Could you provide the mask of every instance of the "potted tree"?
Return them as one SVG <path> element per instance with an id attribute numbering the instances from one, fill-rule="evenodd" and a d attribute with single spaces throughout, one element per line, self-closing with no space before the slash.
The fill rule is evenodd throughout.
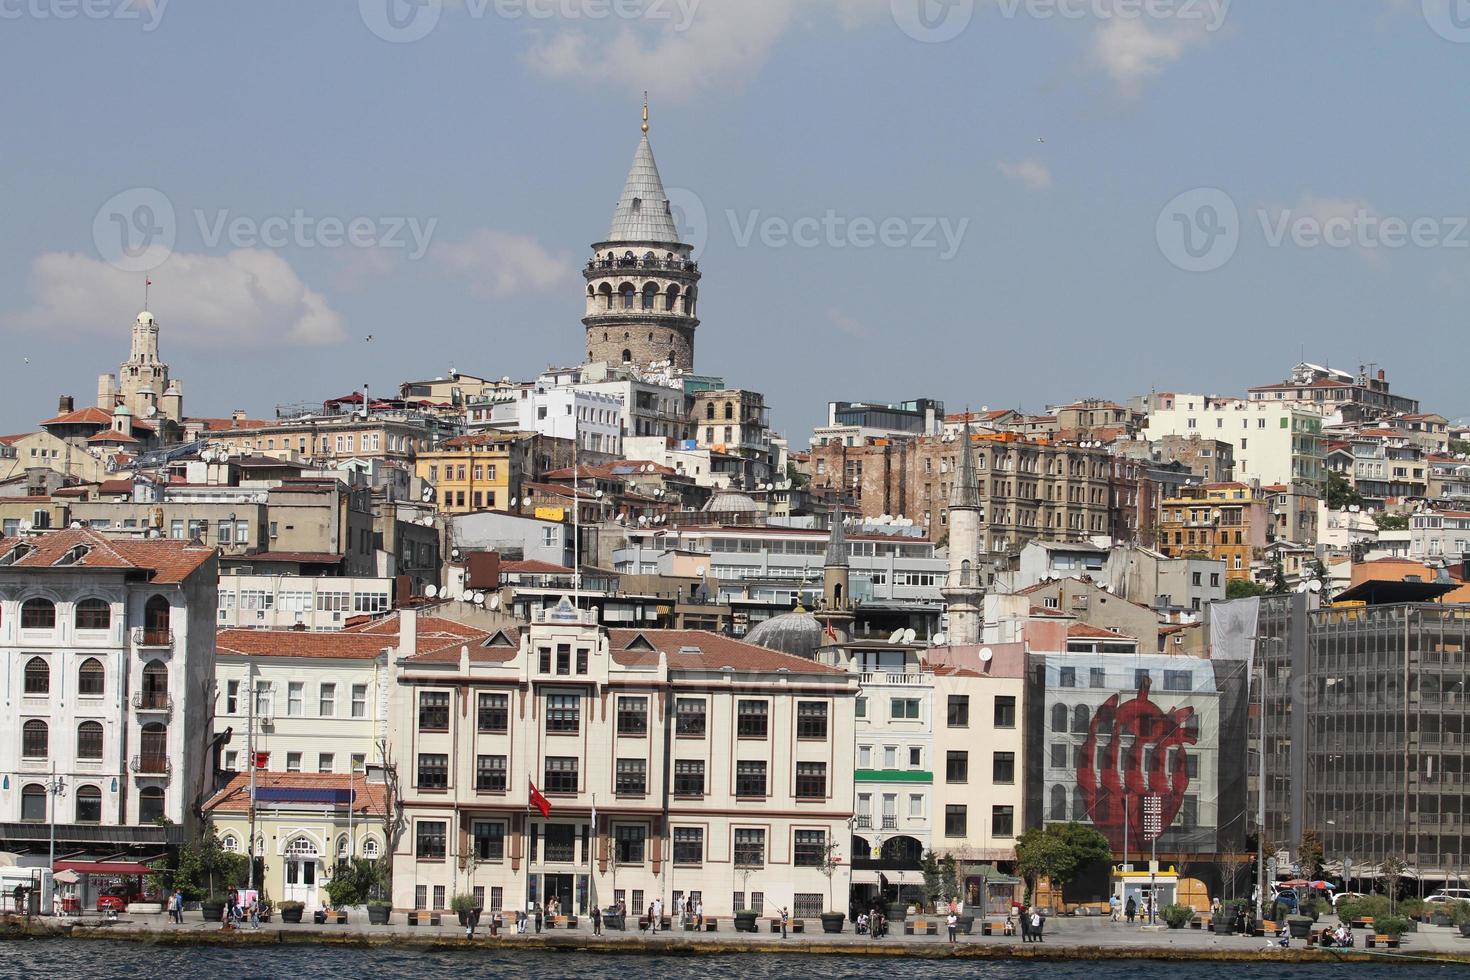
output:
<path id="1" fill-rule="evenodd" d="M 1461 936 L 1470 939 L 1470 901 L 1457 901 L 1450 904 L 1448 910 L 1451 924 L 1458 929 Z"/>
<path id="2" fill-rule="evenodd" d="M 301 922 L 305 906 L 301 901 L 287 900 L 278 904 L 282 922 L 297 924 Z"/>
<path id="3" fill-rule="evenodd" d="M 1314 923 L 1312 917 L 1301 915 L 1289 915 L 1286 920 L 1291 937 L 1298 939 L 1306 939 L 1311 933 Z"/>
<path id="4" fill-rule="evenodd" d="M 947 853 L 940 863 L 945 902 L 957 908 L 957 931 L 964 935 L 971 935 L 975 916 L 965 911 L 963 890 L 958 862 L 952 854 Z"/>
<path id="5" fill-rule="evenodd" d="M 832 891 L 833 878 L 843 863 L 838 853 L 838 844 L 834 837 L 829 836 L 823 850 L 820 869 L 828 881 L 829 893 L 829 909 L 835 904 Z M 846 916 L 843 912 L 828 911 L 821 914 L 821 920 L 824 933 L 841 934 Z"/>
<path id="6" fill-rule="evenodd" d="M 747 907 L 733 910 L 734 925 L 737 932 L 744 932 L 753 933 L 757 932 L 757 915 L 755 911 Z M 754 869 L 747 865 L 743 866 L 737 865 L 736 871 L 741 876 L 742 888 L 740 896 L 743 902 L 749 893 L 749 880 Z"/>
<path id="7" fill-rule="evenodd" d="M 1391 915 L 1375 920 L 1373 930 L 1376 935 L 1386 937 L 1390 945 L 1397 945 L 1402 935 L 1410 929 L 1410 922 L 1401 916 Z"/>
<path id="8" fill-rule="evenodd" d="M 1163 907 L 1161 913 L 1165 922 L 1170 929 L 1184 929 L 1194 918 L 1194 909 L 1190 906 L 1178 904 L 1172 904 Z"/>
<path id="9" fill-rule="evenodd" d="M 461 926 L 468 926 L 470 917 L 477 909 L 478 905 L 473 895 L 457 894 L 451 900 L 450 908 L 456 913 Z"/>

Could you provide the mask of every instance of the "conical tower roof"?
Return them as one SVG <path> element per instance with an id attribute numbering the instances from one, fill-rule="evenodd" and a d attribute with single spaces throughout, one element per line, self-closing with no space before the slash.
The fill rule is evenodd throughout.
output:
<path id="1" fill-rule="evenodd" d="M 824 566 L 829 568 L 838 567 L 847 567 L 849 563 L 849 556 L 845 536 L 844 520 L 840 501 L 834 503 L 829 521 L 829 540 L 826 548 Z"/>
<path id="2" fill-rule="evenodd" d="M 653 155 L 648 137 L 645 132 L 637 149 L 621 196 L 618 202 L 606 242 L 615 242 L 676 244 L 680 242 L 667 196 Z"/>
<path id="3" fill-rule="evenodd" d="M 978 482 L 974 459 L 973 440 L 969 422 L 965 422 L 961 436 L 962 447 L 957 478 L 952 488 L 949 509 L 977 509 L 981 506 Z"/>

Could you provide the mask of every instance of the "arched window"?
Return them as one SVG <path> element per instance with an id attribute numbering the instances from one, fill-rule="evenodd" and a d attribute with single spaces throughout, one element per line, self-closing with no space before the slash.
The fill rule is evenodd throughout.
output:
<path id="1" fill-rule="evenodd" d="M 221 847 L 225 852 L 235 853 L 239 851 L 240 847 L 240 840 L 232 833 L 227 833 L 221 837 Z"/>
<path id="2" fill-rule="evenodd" d="M 290 841 L 285 850 L 286 856 L 307 857 L 315 857 L 318 852 L 315 844 L 310 838 L 299 836 Z"/>
<path id="3" fill-rule="evenodd" d="M 1079 704 L 1074 708 L 1072 718 L 1072 731 L 1075 733 L 1087 733 L 1090 722 L 1090 711 L 1086 705 Z"/>
<path id="4" fill-rule="evenodd" d="M 1049 794 L 1049 820 L 1067 820 L 1067 792 L 1064 786 L 1058 784 L 1051 787 Z"/>
<path id="5" fill-rule="evenodd" d="M 349 844 L 348 837 L 344 834 L 339 836 L 336 847 L 336 857 L 339 862 L 346 860 L 348 858 Z"/>
<path id="6" fill-rule="evenodd" d="M 159 787 L 146 787 L 139 792 L 139 823 L 153 823 L 164 817 L 164 805 L 165 799 L 164 790 Z"/>
<path id="7" fill-rule="evenodd" d="M 103 746 L 104 732 L 102 724 L 96 721 L 84 721 L 78 725 L 76 753 L 78 759 L 96 761 L 103 759 Z"/>
<path id="8" fill-rule="evenodd" d="M 50 672 L 49 665 L 43 657 L 32 657 L 27 661 L 24 672 L 24 694 L 29 695 L 38 695 L 43 696 L 49 694 L 50 684 L 49 685 Z"/>
<path id="9" fill-rule="evenodd" d="M 363 857 L 370 860 L 376 860 L 380 855 L 380 846 L 378 841 L 372 837 L 367 837 L 362 843 L 361 849 Z"/>
<path id="10" fill-rule="evenodd" d="M 33 719 L 25 722 L 22 731 L 22 757 L 26 759 L 45 759 L 49 757 L 49 730 L 46 722 L 38 719 Z"/>
<path id="11" fill-rule="evenodd" d="M 1057 704 L 1053 706 L 1051 714 L 1051 731 L 1056 732 L 1067 732 L 1068 712 L 1066 706 L 1061 704 Z"/>
<path id="12" fill-rule="evenodd" d="M 75 802 L 76 806 L 75 819 L 77 823 L 100 823 L 102 818 L 102 792 L 97 786 L 80 786 L 76 793 Z"/>
<path id="13" fill-rule="evenodd" d="M 155 660 L 150 662 L 144 667 L 142 677 L 142 708 L 152 710 L 167 709 L 169 688 L 167 668 L 162 662 Z"/>
<path id="14" fill-rule="evenodd" d="M 613 294 L 610 285 L 604 281 L 597 291 L 604 301 L 604 308 L 610 312 L 613 308 Z"/>
<path id="15" fill-rule="evenodd" d="M 671 285 L 665 297 L 665 304 L 664 309 L 668 312 L 675 312 L 679 293 L 679 287 Z"/>
<path id="16" fill-rule="evenodd" d="M 1086 803 L 1082 791 L 1080 787 L 1074 787 L 1072 794 L 1072 820 L 1077 821 L 1082 821 L 1087 819 Z"/>
<path id="17" fill-rule="evenodd" d="M 724 404 L 724 418 L 731 421 L 734 417 L 734 407 L 732 402 L 726 401 Z"/>
<path id="18" fill-rule="evenodd" d="M 715 406 L 713 402 L 708 402 L 706 405 L 706 420 L 714 420 L 716 416 Z"/>
<path id="19" fill-rule="evenodd" d="M 22 791 L 22 797 L 21 820 L 29 822 L 44 822 L 46 818 L 46 791 L 44 786 L 40 784 L 27 784 Z"/>
<path id="20" fill-rule="evenodd" d="M 636 289 L 630 284 L 626 283 L 620 287 L 619 291 L 621 299 L 621 308 L 625 310 L 634 310 Z"/>
<path id="21" fill-rule="evenodd" d="M 142 726 L 140 744 L 142 773 L 159 773 L 167 771 L 167 728 L 163 723 L 153 722 Z"/>
<path id="22" fill-rule="evenodd" d="M 165 596 L 156 594 L 150 597 L 145 604 L 144 611 L 144 626 L 147 643 L 167 642 L 167 634 L 170 627 L 170 608 L 168 600 Z"/>
<path id="23" fill-rule="evenodd" d="M 89 598 L 83 600 L 76 605 L 75 612 L 75 629 L 80 630 L 106 630 L 110 628 L 111 622 L 111 607 L 109 603 L 99 598 Z"/>
<path id="24" fill-rule="evenodd" d="M 100 696 L 104 694 L 105 682 L 105 671 L 100 661 L 95 658 L 86 658 L 78 668 L 78 694 L 82 696 Z"/>
<path id="25" fill-rule="evenodd" d="M 622 351 L 621 358 L 623 363 L 631 363 L 632 357 L 630 349 L 625 349 Z"/>
<path id="26" fill-rule="evenodd" d="M 658 291 L 657 285 L 651 282 L 646 284 L 642 292 L 642 309 L 652 311 L 655 307 L 655 301 Z"/>
<path id="27" fill-rule="evenodd" d="M 21 607 L 21 629 L 53 629 L 55 625 L 55 604 L 48 599 L 38 597 L 27 600 Z"/>

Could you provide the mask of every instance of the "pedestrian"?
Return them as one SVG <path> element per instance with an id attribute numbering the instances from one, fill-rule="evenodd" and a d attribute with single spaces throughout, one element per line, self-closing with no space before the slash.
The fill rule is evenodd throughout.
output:
<path id="1" fill-rule="evenodd" d="M 259 915 L 260 909 L 258 900 L 253 899 L 250 903 L 249 908 L 249 919 L 251 930 L 258 930 L 260 925 Z"/>
<path id="2" fill-rule="evenodd" d="M 652 934 L 657 934 L 662 916 L 662 902 L 661 898 L 656 898 L 650 908 L 651 930 Z"/>
<path id="3" fill-rule="evenodd" d="M 1116 893 L 1109 895 L 1110 921 L 1116 923 L 1119 918 L 1119 900 L 1117 894 Z"/>
<path id="4" fill-rule="evenodd" d="M 696 930 L 702 931 L 704 928 L 704 908 L 701 899 L 696 905 L 695 911 L 696 923 Z"/>
<path id="5" fill-rule="evenodd" d="M 1044 922 L 1039 910 L 1033 907 L 1030 920 L 1030 924 L 1032 935 L 1033 942 L 1043 942 L 1043 934 Z"/>
<path id="6" fill-rule="evenodd" d="M 952 945 L 957 941 L 956 937 L 958 918 L 957 914 L 952 909 L 947 916 L 948 939 Z"/>
<path id="7" fill-rule="evenodd" d="M 600 909 L 594 904 L 591 912 L 591 916 L 593 927 L 593 931 L 595 936 L 601 935 L 602 921 L 602 917 Z"/>
<path id="8" fill-rule="evenodd" d="M 1127 900 L 1125 906 L 1125 916 L 1126 922 L 1130 925 L 1134 923 L 1137 912 L 1137 905 L 1135 897 L 1131 896 Z"/>
<path id="9" fill-rule="evenodd" d="M 787 938 L 788 930 L 788 912 L 787 908 L 783 906 L 780 911 L 780 919 L 781 931 L 783 940 Z"/>

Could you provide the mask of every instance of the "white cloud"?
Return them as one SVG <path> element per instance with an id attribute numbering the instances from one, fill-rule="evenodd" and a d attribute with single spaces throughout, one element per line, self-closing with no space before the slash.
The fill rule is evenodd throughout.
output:
<path id="1" fill-rule="evenodd" d="M 1009 178 L 1020 181 L 1029 191 L 1042 191 L 1050 188 L 1054 181 L 1047 166 L 1039 161 L 1029 159 L 1012 163 L 1003 161 L 998 164 L 999 171 Z"/>
<path id="2" fill-rule="evenodd" d="M 1175 20 L 1112 17 L 1098 25 L 1093 42 L 1093 58 L 1126 95 L 1136 95 L 1144 82 L 1157 76 L 1184 57 L 1189 50 L 1208 41 L 1214 32 L 1207 21 L 1199 20 Z"/>
<path id="3" fill-rule="evenodd" d="M 442 273 L 466 282 L 474 295 L 484 299 L 500 299 L 520 292 L 545 290 L 565 285 L 575 272 L 566 255 L 553 255 L 532 238 L 487 228 L 475 230 L 464 242 L 437 243 L 431 247 L 428 256 L 430 262 Z"/>
<path id="4" fill-rule="evenodd" d="M 847 315 L 835 308 L 829 308 L 826 312 L 826 316 L 830 324 L 840 332 L 854 338 L 864 338 L 870 336 L 870 331 L 865 324 Z"/>
<path id="5" fill-rule="evenodd" d="M 238 249 L 220 257 L 175 253 L 151 273 L 156 310 L 169 331 L 169 343 L 210 348 L 262 347 L 282 342 L 318 346 L 339 342 L 346 336 L 340 315 L 331 309 L 322 295 L 308 288 L 279 253 L 257 249 Z M 98 259 L 75 253 L 45 253 L 34 260 L 30 274 L 32 303 L 30 309 L 0 317 L 0 329 L 116 337 L 138 307 L 142 283 L 138 274 L 120 270 Z"/>

